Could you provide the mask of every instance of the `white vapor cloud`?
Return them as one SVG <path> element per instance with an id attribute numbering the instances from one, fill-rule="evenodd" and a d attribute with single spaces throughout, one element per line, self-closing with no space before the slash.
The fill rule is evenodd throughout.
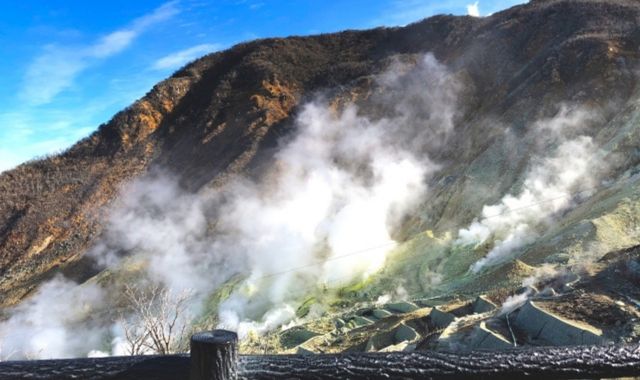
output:
<path id="1" fill-rule="evenodd" d="M 413 0 L 394 0 L 384 9 L 381 15 L 373 19 L 369 24 L 371 26 L 402 26 L 414 22 L 439 14 L 468 15 L 478 17 L 480 16 L 479 7 L 479 2 L 470 4 L 468 0 L 447 0 L 435 1 Z M 483 15 L 489 15 L 516 5 L 527 3 L 527 0 L 494 0 L 492 1 L 483 3 Z"/>
<path id="2" fill-rule="evenodd" d="M 474 2 L 476 3 L 468 4 L 467 7 L 467 13 L 469 16 L 476 17 L 480 17 L 479 5 L 479 1 Z"/>
<path id="3" fill-rule="evenodd" d="M 589 119 L 594 119 L 594 115 L 582 109 L 570 110 L 564 107 L 554 118 L 540 121 L 534 125 L 534 132 L 542 134 L 548 143 L 557 145 L 549 155 L 532 159 L 533 164 L 528 172 L 521 189 L 516 195 L 508 194 L 497 204 L 483 207 L 481 219 L 459 231 L 456 243 L 460 245 L 481 244 L 491 238 L 495 240 L 494 246 L 486 256 L 472 265 L 470 270 L 477 272 L 488 266 L 494 265 L 510 258 L 515 251 L 536 239 L 539 235 L 538 228 L 551 220 L 555 214 L 571 207 L 577 195 L 575 191 L 583 191 L 597 184 L 596 179 L 604 164 L 597 159 L 599 152 L 591 137 L 581 135 L 571 138 L 564 137 L 578 132 Z"/>
<path id="4" fill-rule="evenodd" d="M 403 219 L 427 193 L 426 180 L 439 168 L 425 153 L 425 146 L 444 144 L 451 133 L 458 110 L 457 93 L 462 87 L 454 75 L 430 54 L 410 63 L 394 62 L 386 74 L 379 77 L 371 100 L 375 109 L 384 104 L 389 110 L 385 117 L 375 119 L 364 115 L 366 107 L 350 106 L 335 108 L 322 101 L 314 101 L 302 106 L 295 121 L 296 131 L 282 141 L 267 172 L 257 179 L 236 177 L 221 188 L 197 194 L 185 192 L 169 174 L 160 172 L 135 181 L 125 188 L 111 213 L 101 242 L 89 253 L 103 265 L 116 270 L 127 263 L 145 263 L 145 272 L 137 274 L 132 280 L 159 283 L 176 292 L 189 289 L 194 291 L 192 309 L 196 316 L 204 298 L 233 276 L 240 275 L 243 280 L 217 310 L 220 326 L 238 331 L 243 336 L 252 333 L 259 334 L 295 320 L 295 310 L 303 298 L 320 289 L 335 287 L 365 278 L 381 268 L 387 254 L 396 245 L 392 235 Z M 105 340 L 113 343 L 111 348 L 101 346 L 90 338 L 84 344 L 59 347 L 42 343 L 33 348 L 8 341 L 7 350 L 25 351 L 36 357 L 99 355 L 122 352 L 121 334 L 111 324 L 83 326 L 59 321 L 77 321 L 77 308 L 67 311 L 57 309 L 51 330 L 56 342 L 68 342 L 63 337 L 71 335 L 82 336 L 104 335 Z M 10 323 L 0 323 L 0 331 L 31 331 L 33 325 L 27 322 L 39 314 L 42 295 L 11 312 Z M 53 290 L 67 291 L 68 285 L 59 281 L 46 284 L 41 293 Z M 317 315 L 324 311 L 316 306 L 310 314 Z M 108 289 L 102 290 L 111 296 L 119 292 Z"/>
<path id="5" fill-rule="evenodd" d="M 159 70 L 176 69 L 206 53 L 210 53 L 218 50 L 221 46 L 214 44 L 202 44 L 172 53 L 157 60 L 153 65 L 153 69 Z"/>
<path id="6" fill-rule="evenodd" d="M 141 17 L 133 21 L 130 26 L 113 32 L 101 38 L 88 46 L 61 46 L 57 44 L 51 44 L 44 46 L 42 53 L 32 61 L 26 70 L 21 91 L 19 95 L 27 103 L 31 105 L 40 105 L 49 103 L 61 92 L 73 86 L 74 80 L 78 74 L 97 62 L 119 53 L 128 47 L 137 37 L 154 24 L 167 20 L 178 13 L 177 2 L 172 1 L 162 5 L 149 14 Z"/>
<path id="7" fill-rule="evenodd" d="M 43 285 L 35 294 L 15 308 L 8 319 L 0 324 L 0 346 L 4 352 L 0 353 L 12 359 L 33 358 L 57 358 L 74 357 L 80 355 L 86 355 L 89 351 L 88 347 L 101 347 L 104 334 L 109 330 L 102 325 L 91 320 L 91 314 L 105 299 L 102 289 L 95 285 L 82 285 L 82 286 L 60 277 L 57 277 Z M 81 327 L 81 333 L 75 330 Z"/>
<path id="8" fill-rule="evenodd" d="M 423 143 L 444 142 L 450 133 L 456 113 L 458 82 L 432 55 L 426 55 L 411 69 L 399 62 L 377 80 L 385 97 L 380 102 L 394 105 L 393 117 L 374 120 L 361 115 L 355 105 L 338 112 L 321 103 L 312 103 L 304 107 L 297 120 L 298 132 L 277 154 L 277 170 L 271 181 L 259 184 L 244 182 L 234 185 L 234 200 L 223 209 L 220 228 L 235 235 L 233 245 L 244 253 L 250 274 L 245 284 L 248 291 L 237 292 L 220 306 L 221 327 L 236 329 L 245 335 L 250 326 L 256 334 L 265 330 L 264 325 L 290 317 L 290 304 L 322 284 L 331 287 L 367 277 L 381 268 L 388 252 L 394 248 L 392 232 L 400 220 L 426 193 L 425 181 L 438 167 L 422 154 Z M 288 268 L 305 268 L 265 279 L 265 275 L 282 272 Z"/>

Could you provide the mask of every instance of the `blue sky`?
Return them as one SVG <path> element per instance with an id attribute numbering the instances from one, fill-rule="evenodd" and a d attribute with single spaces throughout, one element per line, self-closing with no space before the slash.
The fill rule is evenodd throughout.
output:
<path id="1" fill-rule="evenodd" d="M 0 0 L 0 172 L 29 159 L 61 151 L 92 132 L 115 113 L 146 93 L 155 83 L 165 78 L 188 61 L 210 52 L 225 49 L 243 41 L 266 37 L 313 34 L 343 30 L 402 25 L 437 14 L 469 14 L 484 16 L 526 0 L 335 0 L 178 0 L 174 1 L 128 0 L 93 1 L 79 0 Z"/>

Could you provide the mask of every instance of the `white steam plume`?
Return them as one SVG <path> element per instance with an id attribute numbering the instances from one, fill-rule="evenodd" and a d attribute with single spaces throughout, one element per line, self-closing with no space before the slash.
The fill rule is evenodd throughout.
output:
<path id="1" fill-rule="evenodd" d="M 476 3 L 469 4 L 465 7 L 467 7 L 467 13 L 469 16 L 476 17 L 480 17 L 479 5 L 479 1 L 474 2 Z"/>
<path id="2" fill-rule="evenodd" d="M 571 111 L 565 108 L 554 118 L 536 123 L 536 134 L 541 130 L 544 136 L 559 144 L 550 156 L 533 160 L 533 165 L 525 179 L 521 189 L 517 195 L 508 194 L 497 204 L 483 207 L 481 220 L 475 222 L 466 228 L 459 231 L 456 243 L 460 245 L 481 244 L 491 238 L 495 239 L 495 244 L 486 256 L 472 265 L 471 271 L 478 272 L 487 266 L 495 265 L 511 257 L 515 251 L 536 239 L 539 235 L 539 227 L 550 221 L 555 214 L 571 207 L 578 193 L 591 188 L 596 184 L 596 177 L 603 164 L 597 161 L 598 150 L 590 137 L 582 135 L 565 141 L 561 141 L 566 135 L 576 133 L 586 121 L 589 113 L 580 109 Z"/>
<path id="3" fill-rule="evenodd" d="M 157 174 L 136 181 L 124 189 L 117 208 L 112 213 L 103 239 L 91 253 L 100 263 L 117 271 L 129 262 L 146 263 L 145 271 L 130 281 L 151 281 L 163 284 L 172 291 L 193 290 L 195 294 L 192 312 L 196 314 L 205 297 L 234 275 L 246 275 L 246 281 L 218 308 L 220 320 L 225 327 L 237 329 L 241 335 L 264 332 L 295 319 L 294 311 L 301 297 L 319 287 L 336 285 L 365 277 L 381 268 L 386 254 L 394 245 L 392 233 L 404 216 L 424 196 L 426 180 L 437 168 L 425 152 L 441 146 L 451 134 L 458 111 L 457 98 L 461 85 L 452 74 L 431 55 L 426 55 L 413 65 L 397 62 L 375 82 L 381 90 L 372 96 L 373 102 L 385 107 L 385 117 L 375 119 L 363 116 L 363 112 L 354 106 L 338 111 L 320 102 L 313 102 L 303 107 L 296 121 L 297 131 L 288 141 L 283 141 L 271 170 L 259 180 L 236 178 L 214 194 L 196 195 L 185 192 L 166 174 Z M 0 324 L 0 331 L 23 331 L 21 342 L 45 338 L 50 331 L 61 346 L 35 344 L 24 346 L 16 340 L 2 340 L 4 350 L 30 352 L 35 357 L 95 356 L 124 352 L 121 333 L 112 315 L 96 327 L 84 321 L 75 307 L 95 298 L 97 302 L 111 302 L 97 296 L 91 288 L 67 282 L 54 281 L 46 284 L 32 299 L 12 311 L 9 320 Z M 78 295 L 70 308 L 55 308 L 55 318 L 45 322 L 38 319 L 51 291 Z M 73 335 L 82 339 L 62 339 Z"/>
<path id="4" fill-rule="evenodd" d="M 225 206 L 220 226 L 228 234 L 233 233 L 236 246 L 246 253 L 251 275 L 247 281 L 250 289 L 261 289 L 251 297 L 238 292 L 221 305 L 221 326 L 242 331 L 246 321 L 259 320 L 266 310 L 291 310 L 289 303 L 320 284 L 337 285 L 373 273 L 382 267 L 387 253 L 395 246 L 390 233 L 398 222 L 419 200 L 425 191 L 424 181 L 437 167 L 426 158 L 418 159 L 411 149 L 428 138 L 442 142 L 452 129 L 455 103 L 453 97 L 455 81 L 443 82 L 451 75 L 429 55 L 418 65 L 418 69 L 401 75 L 388 73 L 380 79 L 382 84 L 396 91 L 399 83 L 422 75 L 422 96 L 415 85 L 406 86 L 402 98 L 395 99 L 395 117 L 375 121 L 360 115 L 353 105 L 337 114 L 324 105 L 308 104 L 298 119 L 298 134 L 276 155 L 278 171 L 276 178 L 267 184 L 242 183 L 233 185 L 235 194 L 243 194 Z M 264 280 L 263 276 L 299 266 L 306 269 L 286 273 Z M 274 318 L 265 318 L 262 323 L 268 324 Z M 252 324 L 257 332 L 264 329 Z"/>
<path id="5" fill-rule="evenodd" d="M 11 359 L 38 358 L 59 358 L 85 355 L 93 348 L 98 348 L 102 347 L 104 337 L 110 327 L 92 318 L 92 313 L 105 299 L 102 289 L 95 285 L 87 284 L 81 286 L 57 276 L 40 287 L 36 294 L 15 308 L 9 318 L 0 324 L 0 346 L 5 357 Z"/>

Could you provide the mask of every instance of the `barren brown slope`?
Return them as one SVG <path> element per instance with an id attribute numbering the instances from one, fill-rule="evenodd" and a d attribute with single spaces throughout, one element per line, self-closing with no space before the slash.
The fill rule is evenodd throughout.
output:
<path id="1" fill-rule="evenodd" d="M 640 40 L 640 5 L 634 1 L 536 1 L 481 19 L 466 17 L 439 16 L 402 28 L 351 31 L 314 37 L 258 40 L 201 58 L 154 87 L 146 96 L 118 114 L 90 137 L 59 156 L 29 163 L 0 175 L 0 306 L 15 303 L 45 277 L 78 261 L 100 234 L 105 213 L 123 183 L 159 165 L 178 174 L 184 186 L 193 191 L 224 181 L 228 173 L 259 171 L 261 165 L 268 165 L 268 159 L 279 138 L 291 130 L 290 120 L 298 105 L 320 92 L 332 97 L 357 89 L 367 91 L 367 78 L 384 68 L 393 56 L 430 52 L 464 77 L 469 92 L 465 99 L 465 114 L 459 122 L 457 140 L 441 152 L 442 159 L 463 160 L 477 153 L 493 136 L 474 133 L 479 139 L 465 139 L 466 135 L 483 126 L 473 121 L 492 116 L 514 125 L 525 125 L 524 121 L 552 112 L 562 100 L 609 106 L 612 112 L 624 103 L 635 89 Z"/>

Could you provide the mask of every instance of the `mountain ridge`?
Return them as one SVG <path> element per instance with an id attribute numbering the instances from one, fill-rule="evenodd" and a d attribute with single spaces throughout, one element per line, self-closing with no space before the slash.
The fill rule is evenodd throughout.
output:
<path id="1" fill-rule="evenodd" d="M 45 279 L 60 271 L 83 281 L 94 274 L 84 255 L 101 236 L 105 214 L 125 183 L 158 167 L 177 174 L 184 189 L 194 192 L 219 185 L 238 172 L 259 175 L 282 139 L 292 132 L 292 121 L 300 105 L 321 93 L 345 103 L 362 101 L 371 89 L 370 78 L 388 67 L 394 59 L 430 52 L 462 77 L 469 91 L 465 96 L 466 111 L 449 148 L 439 153 L 443 161 L 459 159 L 460 165 L 473 160 L 478 151 L 490 146 L 493 132 L 486 135 L 476 130 L 492 117 L 513 125 L 525 125 L 527 120 L 553 115 L 561 102 L 579 102 L 610 110 L 603 118 L 608 120 L 634 94 L 637 80 L 633 67 L 637 67 L 638 58 L 640 5 L 633 1 L 552 0 L 531 2 L 481 19 L 464 16 L 437 16 L 400 28 L 382 28 L 317 36 L 266 39 L 240 44 L 226 51 L 204 56 L 181 69 L 86 138 L 61 155 L 25 164 L 0 175 L 0 305 L 7 306 L 17 303 Z M 631 157 L 619 165 L 625 169 L 636 164 L 640 159 Z M 413 230 L 422 229 L 421 223 L 415 220 Z M 448 217 L 445 205 L 439 219 Z M 503 189 L 514 185 L 505 179 Z M 477 212 L 485 202 L 476 205 Z"/>

